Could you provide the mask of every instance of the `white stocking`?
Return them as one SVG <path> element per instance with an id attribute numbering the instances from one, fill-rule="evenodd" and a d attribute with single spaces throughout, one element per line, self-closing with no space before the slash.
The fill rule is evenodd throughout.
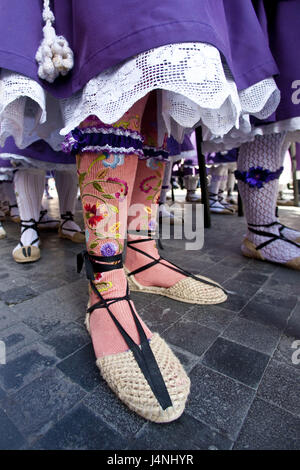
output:
<path id="1" fill-rule="evenodd" d="M 17 170 L 14 178 L 16 195 L 20 214 L 21 221 L 27 221 L 33 219 L 37 222 L 39 218 L 40 214 L 41 201 L 42 199 L 44 189 L 45 173 L 43 170 L 33 169 Z M 26 229 L 21 237 L 22 244 L 26 246 L 31 245 L 33 240 L 37 238 L 36 230 Z M 39 242 L 35 242 L 34 245 L 38 246 Z M 20 248 L 19 244 L 16 248 Z M 26 225 L 26 222 L 23 224 Z"/>
<path id="2" fill-rule="evenodd" d="M 59 200 L 60 212 L 61 214 L 65 214 L 69 212 L 74 215 L 75 211 L 75 205 L 77 200 L 78 182 L 78 178 L 75 172 L 64 171 L 56 170 L 54 174 L 55 182 Z M 72 220 L 68 220 L 68 221 L 64 223 L 62 231 L 66 229 L 77 231 L 81 231 L 80 227 Z M 65 233 L 71 233 L 66 231 L 65 231 Z"/>

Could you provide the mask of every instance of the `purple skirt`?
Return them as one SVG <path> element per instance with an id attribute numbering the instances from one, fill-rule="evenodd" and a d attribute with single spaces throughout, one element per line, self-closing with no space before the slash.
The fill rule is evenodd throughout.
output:
<path id="1" fill-rule="evenodd" d="M 279 69 L 279 75 L 275 77 L 276 83 L 281 93 L 281 101 L 275 113 L 264 122 L 280 121 L 300 116 L 300 61 L 299 57 L 300 43 L 300 0 L 253 0 L 254 5 L 263 30 L 270 46 L 270 48 Z M 257 120 L 255 122 L 261 125 L 263 121 Z"/>
<path id="2" fill-rule="evenodd" d="M 238 149 L 232 149 L 223 155 L 223 154 L 219 152 L 217 153 L 206 154 L 206 163 L 210 165 L 225 163 L 229 163 L 236 162 L 238 157 Z"/>
<path id="3" fill-rule="evenodd" d="M 67 154 L 63 152 L 58 152 L 53 150 L 45 141 L 41 140 L 37 141 L 33 143 L 25 149 L 19 149 L 16 145 L 13 138 L 9 137 L 6 141 L 5 146 L 0 149 L 0 157 L 5 154 L 11 158 L 1 158 L 0 168 L 2 166 L 2 162 L 13 162 L 12 167 L 16 168 L 21 160 L 17 158 L 14 159 L 14 155 L 17 156 L 24 157 L 28 159 L 37 160 L 45 163 L 49 163 L 49 169 L 51 169 L 51 163 L 55 164 L 72 165 L 76 165 L 76 160 L 75 156 Z"/>
<path id="4" fill-rule="evenodd" d="M 0 67 L 18 72 L 35 80 L 56 97 L 60 98 L 69 97 L 84 86 L 89 80 L 105 70 L 137 54 L 163 45 L 187 42 L 204 42 L 215 46 L 225 58 L 239 90 L 246 88 L 263 79 L 277 73 L 277 68 L 252 4 L 251 0 L 165 0 L 160 2 L 133 0 L 129 2 L 122 0 L 101 1 L 97 0 L 75 0 L 69 1 L 55 0 L 51 2 L 56 19 L 55 24 L 56 32 L 65 36 L 74 52 L 75 62 L 73 70 L 65 77 L 60 77 L 50 84 L 38 78 L 35 55 L 42 38 L 42 0 L 2 0 L 0 13 Z"/>

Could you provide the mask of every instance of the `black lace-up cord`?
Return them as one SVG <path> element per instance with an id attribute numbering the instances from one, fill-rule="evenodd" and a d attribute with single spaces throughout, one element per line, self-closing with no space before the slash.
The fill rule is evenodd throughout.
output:
<path id="1" fill-rule="evenodd" d="M 115 269 L 119 269 L 123 266 L 122 261 L 122 254 L 106 257 L 91 256 L 87 251 L 82 251 L 77 258 L 77 269 L 80 273 L 84 262 L 85 264 L 87 276 L 90 281 L 90 285 L 93 291 L 100 300 L 88 309 L 88 313 L 92 314 L 95 309 L 106 308 L 109 314 L 134 356 L 150 387 L 163 410 L 173 405 L 154 355 L 144 330 L 132 306 L 129 295 L 129 288 L 127 284 L 126 295 L 124 296 L 106 300 L 97 289 L 93 282 L 95 272 L 107 272 Z M 137 345 L 119 322 L 110 309 L 111 305 L 120 301 L 127 301 L 137 329 L 140 338 L 141 346 Z M 113 262 L 116 264 L 104 264 Z"/>
<path id="2" fill-rule="evenodd" d="M 254 225 L 256 224 L 248 224 L 248 227 L 249 231 L 255 234 L 260 236 L 269 237 L 270 239 L 262 243 L 256 247 L 256 251 L 257 250 L 261 249 L 273 242 L 277 240 L 281 240 L 285 242 L 289 243 L 297 247 L 300 247 L 300 245 L 297 243 L 293 241 L 288 239 L 280 232 L 286 227 L 276 221 L 268 224 Z M 280 235 L 272 234 L 274 233 L 266 232 L 261 230 L 257 230 L 251 227 L 264 227 L 266 228 L 271 227 L 276 225 L 282 225 L 279 229 Z"/>
<path id="3" fill-rule="evenodd" d="M 60 222 L 59 221 L 54 219 L 46 220 L 44 222 L 43 217 L 48 213 L 47 209 L 45 209 L 40 211 L 40 216 L 38 221 L 37 224 L 44 224 L 56 222 Z"/>
<path id="4" fill-rule="evenodd" d="M 29 229 L 35 230 L 38 236 L 37 237 L 37 238 L 32 241 L 31 244 L 33 244 L 39 241 L 39 234 L 38 230 L 37 223 L 34 219 L 31 219 L 27 220 L 21 220 L 21 237 L 25 231 Z M 20 239 L 20 243 L 21 247 L 24 247 L 24 245 Z M 27 225 L 24 225 L 25 224 Z"/>
<path id="5" fill-rule="evenodd" d="M 67 213 L 61 214 L 61 218 L 63 221 L 61 225 L 61 230 L 64 229 L 63 230 L 71 232 L 78 232 L 78 230 L 74 229 L 67 228 L 63 228 L 65 224 L 66 222 L 70 221 L 74 221 L 74 215 L 69 211 L 65 212 Z M 78 233 L 84 233 L 82 231 Z"/>

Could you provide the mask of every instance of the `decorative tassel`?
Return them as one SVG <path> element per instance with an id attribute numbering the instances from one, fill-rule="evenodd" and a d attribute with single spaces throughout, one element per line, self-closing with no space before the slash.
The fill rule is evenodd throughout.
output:
<path id="1" fill-rule="evenodd" d="M 67 40 L 62 36 L 57 36 L 53 24 L 55 20 L 55 16 L 50 8 L 50 0 L 44 0 L 43 5 L 43 18 L 45 25 L 43 28 L 43 39 L 35 57 L 39 65 L 38 70 L 38 74 L 40 78 L 52 83 L 60 74 L 64 76 L 73 68 L 74 61 L 73 58 L 73 52 L 69 46 Z"/>

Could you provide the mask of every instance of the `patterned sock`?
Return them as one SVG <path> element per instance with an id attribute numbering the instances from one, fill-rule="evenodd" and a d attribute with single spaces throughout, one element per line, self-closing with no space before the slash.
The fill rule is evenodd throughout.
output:
<path id="1" fill-rule="evenodd" d="M 137 155 L 132 154 L 125 157 L 125 165 L 123 162 L 124 154 L 93 153 L 85 152 L 77 156 L 77 167 L 78 171 L 85 226 L 87 249 L 90 254 L 98 256 L 108 256 L 122 253 L 127 229 L 127 209 L 134 182 L 137 163 Z M 97 358 L 107 355 L 123 352 L 129 349 L 126 343 L 105 308 L 94 311 L 90 317 L 89 325 L 95 352 Z M 94 283 L 97 289 L 106 300 L 126 295 L 127 281 L 124 269 L 118 269 L 97 274 Z M 111 305 L 110 309 L 126 331 L 138 345 L 140 341 L 138 332 L 127 301 L 121 301 Z M 127 112 L 119 123 L 114 124 L 114 129 L 120 127 L 120 133 L 126 128 L 136 132 L 140 132 L 140 120 L 146 100 L 146 98 L 136 103 L 132 109 Z M 81 128 L 101 126 L 100 120 L 88 118 L 83 124 Z M 90 288 L 90 305 L 94 304 L 100 300 Z M 148 339 L 153 335 L 140 319 Z"/>
<path id="2" fill-rule="evenodd" d="M 252 227 L 257 230 L 262 230 L 280 236 L 279 225 L 274 225 L 270 227 L 262 227 L 262 225 L 267 225 L 273 223 L 276 219 L 275 214 L 278 190 L 280 167 L 282 167 L 285 148 L 285 133 L 279 133 L 262 136 L 257 136 L 252 143 L 243 144 L 240 148 L 238 162 L 238 173 L 247 172 L 252 171 L 248 176 L 248 182 L 241 181 L 239 177 L 238 185 L 243 203 L 245 216 L 248 224 L 260 226 L 261 227 Z M 290 260 L 300 256 L 300 248 L 282 240 L 276 240 L 259 250 L 267 260 L 279 263 L 285 263 Z M 247 238 L 257 246 L 271 238 L 259 235 L 248 230 L 247 234 Z M 271 179 L 265 171 L 266 169 L 273 173 L 277 172 L 276 177 Z"/>
<path id="3" fill-rule="evenodd" d="M 14 178 L 15 188 L 21 220 L 26 221 L 32 219 L 38 221 L 40 214 L 41 203 L 44 189 L 45 172 L 43 170 L 33 169 L 17 170 Z M 21 240 L 24 245 L 31 245 L 32 241 L 37 238 L 36 231 L 27 228 L 21 236 Z M 20 248 L 20 244 L 19 243 L 15 249 Z M 37 242 L 33 245 L 38 246 L 39 242 Z"/>

